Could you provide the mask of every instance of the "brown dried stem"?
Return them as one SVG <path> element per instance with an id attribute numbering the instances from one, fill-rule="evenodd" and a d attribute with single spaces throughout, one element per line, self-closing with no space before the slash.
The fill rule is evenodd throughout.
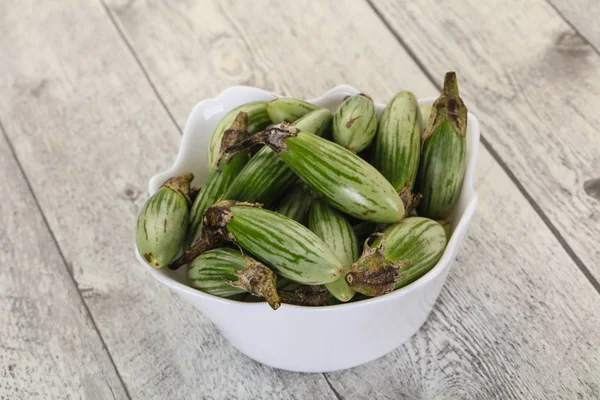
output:
<path id="1" fill-rule="evenodd" d="M 231 211 L 231 207 L 238 205 L 245 206 L 260 207 L 260 204 L 241 202 L 230 200 L 222 200 L 207 209 L 203 218 L 201 237 L 179 257 L 170 263 L 168 267 L 173 271 L 190 262 L 204 252 L 219 246 L 228 241 L 234 242 L 235 241 L 231 234 L 227 231 L 227 224 L 233 217 Z"/>
<path id="2" fill-rule="evenodd" d="M 295 136 L 299 133 L 299 129 L 291 126 L 288 123 L 282 122 L 283 123 L 270 125 L 263 131 L 253 135 L 241 142 L 228 147 L 225 151 L 227 153 L 234 154 L 238 152 L 252 147 L 258 144 L 266 144 L 278 153 L 282 151 L 287 151 L 287 146 L 284 141 L 286 138 Z"/>
<path id="3" fill-rule="evenodd" d="M 189 206 L 191 203 L 189 193 L 190 195 L 190 184 L 194 177 L 193 173 L 183 173 L 183 174 L 176 176 L 170 178 L 161 185 L 161 187 L 167 187 L 181 194 L 185 197 L 188 202 Z"/>
<path id="4" fill-rule="evenodd" d="M 283 303 L 305 306 L 326 306 L 329 292 L 324 286 L 320 285 L 316 286 L 303 286 L 292 291 L 279 291 L 279 297 Z"/>
<path id="5" fill-rule="evenodd" d="M 398 191 L 399 196 L 403 202 L 405 210 L 405 217 L 408 217 L 414 214 L 414 212 L 421 201 L 423 196 L 419 193 L 414 193 L 411 189 L 410 184 L 408 183 Z"/>
<path id="6" fill-rule="evenodd" d="M 360 293 L 370 296 L 379 296 L 393 291 L 399 281 L 406 278 L 407 272 L 401 272 L 401 267 L 411 261 L 403 260 L 393 262 L 386 259 L 383 253 L 383 249 L 385 245 L 385 235 L 381 233 L 377 233 L 365 241 L 363 253 L 359 260 L 354 263 L 346 276 L 346 281 L 351 288 Z M 373 238 L 380 235 L 380 242 L 376 248 L 370 247 L 369 243 Z"/>
<path id="7" fill-rule="evenodd" d="M 231 127 L 224 132 L 221 142 L 220 151 L 217 160 L 217 164 L 216 168 L 219 169 L 220 161 L 228 148 L 244 141 L 249 137 L 248 126 L 248 114 L 245 112 L 240 112 L 236 117 Z M 228 153 L 223 161 L 227 164 L 236 153 Z"/>
<path id="8" fill-rule="evenodd" d="M 457 134 L 461 137 L 466 136 L 467 120 L 468 111 L 463 101 L 459 95 L 457 80 L 455 72 L 446 72 L 442 93 L 438 99 L 433 103 L 429 123 L 422 137 L 422 143 L 444 122 L 449 122 L 454 128 Z"/>
<path id="9" fill-rule="evenodd" d="M 224 280 L 230 285 L 246 291 L 255 296 L 265 298 L 273 310 L 276 310 L 280 307 L 281 301 L 276 289 L 277 276 L 274 272 L 263 264 L 248 256 L 243 256 L 248 266 L 244 269 L 235 271 L 235 274 L 238 279 L 237 281 Z"/>

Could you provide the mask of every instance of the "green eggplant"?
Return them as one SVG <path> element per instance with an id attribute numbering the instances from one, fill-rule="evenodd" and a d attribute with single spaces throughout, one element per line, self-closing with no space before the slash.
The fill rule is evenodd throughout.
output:
<path id="1" fill-rule="evenodd" d="M 306 221 L 310 204 L 312 200 L 312 196 L 308 188 L 304 184 L 300 183 L 285 196 L 279 204 L 276 210 L 277 212 L 306 226 Z"/>
<path id="2" fill-rule="evenodd" d="M 422 138 L 422 154 L 416 183 L 416 190 L 421 193 L 423 197 L 417 209 L 419 215 L 434 219 L 446 219 L 454 209 L 460 193 L 464 177 L 466 165 L 466 147 L 467 117 L 468 111 L 459 95 L 456 75 L 453 71 L 446 74 L 442 95 L 433 104 L 429 124 Z"/>
<path id="3" fill-rule="evenodd" d="M 322 240 L 307 228 L 295 221 L 272 211 L 262 209 L 254 204 L 225 200 L 217 202 L 206 211 L 202 233 L 202 237 L 183 253 L 183 255 L 169 265 L 170 269 L 175 269 L 189 262 L 202 253 L 218 246 L 227 241 L 233 242 L 259 259 L 275 270 L 279 275 L 303 284 L 316 285 L 333 282 L 342 274 L 343 268 L 336 256 Z"/>
<path id="4" fill-rule="evenodd" d="M 229 188 L 236 177 L 244 167 L 249 159 L 248 151 L 242 151 L 232 156 L 229 154 L 225 154 L 224 151 L 227 147 L 240 142 L 249 136 L 248 129 L 248 114 L 240 111 L 229 129 L 225 131 L 222 137 L 221 148 L 221 154 L 217 168 L 210 173 L 209 177 L 204 186 L 194 200 L 190 214 L 190 222 L 187 231 L 187 245 L 189 246 L 200 237 L 202 220 L 206 209 L 220 199 Z"/>
<path id="5" fill-rule="evenodd" d="M 264 146 L 250 161 L 237 177 L 223 197 L 226 199 L 260 203 L 269 208 L 282 194 L 287 192 L 297 179 L 295 174 L 279 157 L 270 147 Z M 334 115 L 327 109 L 318 109 L 307 114 L 294 122 L 293 126 L 321 137 L 331 132 L 331 123 Z"/>
<path id="6" fill-rule="evenodd" d="M 220 121 L 214 130 L 210 139 L 208 148 L 207 157 L 209 173 L 216 169 L 220 158 L 221 145 L 224 132 L 229 129 L 232 125 L 239 112 L 246 112 L 248 115 L 248 131 L 250 135 L 261 131 L 271 123 L 267 111 L 267 101 L 255 101 L 238 106 L 227 113 Z"/>
<path id="7" fill-rule="evenodd" d="M 393 186 L 372 166 L 355 154 L 337 144 L 284 123 L 270 126 L 264 131 L 251 137 L 238 145 L 230 147 L 227 151 L 232 152 L 240 151 L 260 143 L 264 143 L 273 149 L 292 171 L 319 195 L 325 198 L 332 206 L 345 213 L 360 219 L 381 223 L 392 223 L 400 221 L 405 215 L 404 204 Z"/>
<path id="8" fill-rule="evenodd" d="M 188 278 L 191 286 L 207 293 L 221 297 L 230 297 L 240 293 L 248 292 L 256 296 L 265 298 L 274 310 L 279 308 L 280 302 L 276 287 L 277 276 L 267 267 L 250 257 L 242 255 L 239 251 L 227 248 L 217 248 L 205 252 L 191 262 L 188 272 Z"/>
<path id="9" fill-rule="evenodd" d="M 173 260 L 184 244 L 185 234 L 189 216 L 189 199 L 190 183 L 193 179 L 193 174 L 188 173 L 171 178 L 164 183 L 155 194 L 150 197 L 142 209 L 137 220 L 136 243 L 139 253 L 149 265 L 155 268 L 163 267 Z"/>
<path id="10" fill-rule="evenodd" d="M 385 229 L 383 233 L 374 235 L 375 240 L 371 243 L 365 242 L 363 253 L 358 261 L 353 264 L 351 269 L 346 275 L 346 281 L 353 290 L 369 296 L 377 296 L 385 294 L 415 281 L 434 267 L 443 254 L 447 242 L 445 230 L 438 222 L 422 217 L 409 217 Z"/>
<path id="11" fill-rule="evenodd" d="M 328 291 L 339 300 L 343 302 L 349 301 L 354 296 L 355 291 L 349 287 L 345 280 L 345 275 L 353 264 L 358 258 L 359 252 L 357 239 L 352 227 L 345 217 L 338 211 L 330 206 L 322 199 L 316 199 L 311 203 L 309 214 L 309 229 L 322 239 L 327 246 L 331 249 L 342 264 L 343 268 L 342 276 L 332 283 L 324 284 Z"/>
<path id="12" fill-rule="evenodd" d="M 364 94 L 359 94 L 348 98 L 340 105 L 334 115 L 333 126 L 333 137 L 334 141 L 347 149 L 356 153 L 360 152 L 368 146 L 374 138 L 377 131 L 377 117 L 374 105 L 372 99 L 368 96 Z"/>
<path id="13" fill-rule="evenodd" d="M 405 186 L 412 191 L 419 166 L 422 121 L 419 105 L 415 96 L 411 92 L 403 91 L 397 94 L 387 105 L 381 116 L 376 136 L 372 163 L 392 184 L 398 192 Z"/>
<path id="14" fill-rule="evenodd" d="M 267 103 L 267 112 L 269 117 L 273 123 L 277 123 L 286 122 L 291 123 L 305 115 L 313 111 L 320 109 L 320 107 L 299 99 L 291 98 L 277 98 Z"/>

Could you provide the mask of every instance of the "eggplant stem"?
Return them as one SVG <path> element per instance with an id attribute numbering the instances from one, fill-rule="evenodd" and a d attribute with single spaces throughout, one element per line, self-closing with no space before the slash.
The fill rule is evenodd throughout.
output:
<path id="1" fill-rule="evenodd" d="M 321 285 L 315 286 L 303 286 L 297 289 L 290 291 L 280 291 L 279 295 L 282 302 L 289 304 L 305 306 L 326 306 L 329 292 L 325 287 Z"/>
<path id="2" fill-rule="evenodd" d="M 277 276 L 274 272 L 263 264 L 248 256 L 244 256 L 247 267 L 241 270 L 235 271 L 235 275 L 238 279 L 234 281 L 224 279 L 228 284 L 246 291 L 255 296 L 265 298 L 273 310 L 277 310 L 281 304 L 280 298 L 276 289 Z"/>
<path id="3" fill-rule="evenodd" d="M 241 206 L 262 207 L 257 203 L 250 203 L 231 200 L 221 200 L 216 203 L 207 209 L 204 215 L 202 223 L 202 232 L 200 238 L 179 257 L 168 265 L 170 269 L 175 270 L 192 261 L 197 257 L 204 252 L 214 248 L 228 241 L 235 243 L 235 239 L 227 230 L 227 225 L 232 218 L 231 207 L 236 206 Z"/>

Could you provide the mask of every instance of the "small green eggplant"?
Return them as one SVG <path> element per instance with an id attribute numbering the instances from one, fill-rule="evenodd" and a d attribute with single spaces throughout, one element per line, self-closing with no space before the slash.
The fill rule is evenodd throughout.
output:
<path id="1" fill-rule="evenodd" d="M 137 223 L 136 236 L 136 242 L 139 253 L 149 265 L 155 268 L 163 267 L 173 260 L 184 244 L 185 234 L 189 216 L 189 199 L 190 183 L 193 179 L 193 174 L 187 173 L 176 177 L 171 178 L 164 183 L 155 194 L 150 197 L 140 212 Z"/>
<path id="2" fill-rule="evenodd" d="M 442 95 L 434 102 L 429 124 L 422 138 L 422 154 L 416 184 L 416 191 L 422 194 L 423 198 L 417 209 L 419 215 L 434 219 L 446 219 L 454 209 L 460 193 L 465 173 L 466 160 L 467 109 L 459 95 L 456 75 L 453 71 L 446 74 Z"/>
<path id="3" fill-rule="evenodd" d="M 251 137 L 238 145 L 230 147 L 227 151 L 234 152 L 249 148 L 259 143 L 266 144 L 274 150 L 290 169 L 319 195 L 327 199 L 332 206 L 345 213 L 360 219 L 381 223 L 392 223 L 400 221 L 405 215 L 404 204 L 393 186 L 372 166 L 355 154 L 337 144 L 283 123 L 270 126 L 264 131 Z"/>
<path id="4" fill-rule="evenodd" d="M 303 284 L 318 285 L 335 281 L 342 273 L 343 267 L 335 255 L 322 240 L 307 228 L 295 221 L 272 211 L 265 210 L 254 204 L 223 200 L 210 207 L 205 214 L 201 238 L 183 253 L 184 254 L 168 266 L 172 269 L 176 269 L 192 260 L 202 253 L 228 241 L 236 244 L 264 262 L 282 276 Z"/>
<path id="5" fill-rule="evenodd" d="M 191 262 L 188 274 L 189 281 L 191 286 L 210 294 L 221 297 L 230 297 L 240 293 L 248 292 L 256 296 L 265 298 L 271 307 L 275 310 L 280 307 L 280 302 L 276 287 L 277 276 L 268 267 L 250 257 L 242 255 L 239 251 L 227 248 L 219 248 L 205 252 Z"/>
<path id="6" fill-rule="evenodd" d="M 200 237 L 202 220 L 206 209 L 220 199 L 229 188 L 237 176 L 247 163 L 249 159 L 248 151 L 242 151 L 232 156 L 229 154 L 224 154 L 224 150 L 228 147 L 238 143 L 245 139 L 249 136 L 248 130 L 248 114 L 244 112 L 239 112 L 230 128 L 223 133 L 219 161 L 217 168 L 211 172 L 206 183 L 194 200 L 190 214 L 190 222 L 187 231 L 187 243 L 188 247 Z"/>
<path id="7" fill-rule="evenodd" d="M 346 281 L 353 290 L 369 296 L 377 296 L 385 294 L 415 281 L 429 271 L 440 259 L 446 246 L 447 241 L 444 229 L 438 222 L 422 217 L 409 217 L 398 223 L 390 226 L 381 233 L 374 236 L 375 240 L 370 244 L 366 241 L 362 256 L 352 267 L 346 276 Z"/>
<path id="8" fill-rule="evenodd" d="M 309 229 L 322 239 L 334 253 L 341 263 L 344 269 L 341 277 L 331 283 L 325 284 L 325 286 L 330 293 L 338 299 L 343 302 L 349 301 L 354 295 L 355 291 L 349 287 L 345 280 L 345 275 L 353 264 L 358 258 L 359 252 L 357 239 L 352 227 L 343 214 L 331 207 L 322 199 L 316 199 L 311 203 L 309 214 Z"/>
<path id="9" fill-rule="evenodd" d="M 213 132 L 209 142 L 209 146 L 207 156 L 209 171 L 210 172 L 217 168 L 220 157 L 220 153 L 223 136 L 225 131 L 229 129 L 232 125 L 239 112 L 244 112 L 248 114 L 248 131 L 250 135 L 263 130 L 271 122 L 267 113 L 267 101 L 256 101 L 241 105 L 228 112 L 220 121 Z"/>
<path id="10" fill-rule="evenodd" d="M 348 98 L 341 104 L 334 115 L 333 126 L 333 137 L 334 141 L 347 149 L 356 153 L 360 152 L 368 146 L 374 138 L 377 131 L 377 117 L 372 99 L 368 96 L 364 94 L 359 94 Z"/>
<path id="11" fill-rule="evenodd" d="M 276 124 L 284 121 L 290 123 L 294 122 L 298 119 L 307 114 L 320 108 L 320 107 L 299 99 L 291 98 L 277 98 L 267 103 L 267 113 L 272 122 Z"/>
<path id="12" fill-rule="evenodd" d="M 276 210 L 277 212 L 302 224 L 306 225 L 309 207 L 313 198 L 313 196 L 308 188 L 302 183 L 298 183 L 281 201 Z"/>

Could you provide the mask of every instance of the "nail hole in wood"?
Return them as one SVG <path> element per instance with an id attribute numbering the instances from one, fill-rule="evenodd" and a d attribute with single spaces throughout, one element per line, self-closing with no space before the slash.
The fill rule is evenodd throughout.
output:
<path id="1" fill-rule="evenodd" d="M 598 179 L 592 179 L 585 182 L 584 183 L 584 189 L 587 194 L 592 197 L 596 199 L 600 200 L 600 178 L 596 178 Z"/>

